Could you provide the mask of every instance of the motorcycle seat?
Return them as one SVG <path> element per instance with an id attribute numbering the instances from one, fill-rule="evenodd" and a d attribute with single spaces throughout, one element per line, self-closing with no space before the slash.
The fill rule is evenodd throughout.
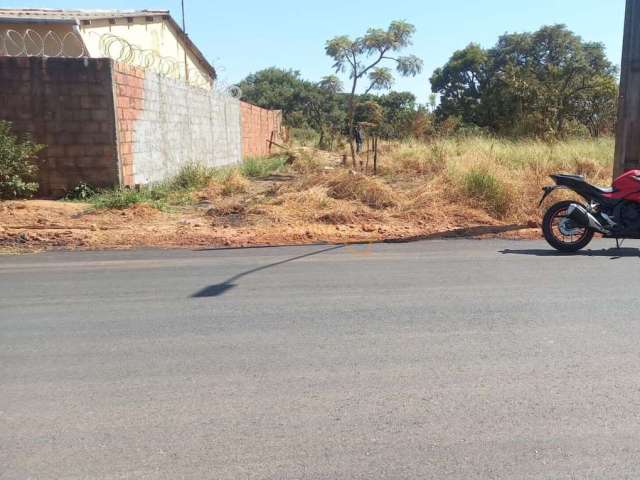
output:
<path id="1" fill-rule="evenodd" d="M 585 177 L 580 175 L 568 174 L 559 174 L 555 176 L 561 179 L 566 179 L 571 180 L 576 182 L 587 183 Z M 600 192 L 600 193 L 607 194 L 613 193 L 615 190 L 611 187 L 601 187 L 593 185 L 591 186 Z"/>
<path id="2" fill-rule="evenodd" d="M 585 182 L 586 181 L 584 176 L 571 174 L 558 174 L 554 176 L 556 176 L 560 178 L 564 178 L 581 182 Z"/>

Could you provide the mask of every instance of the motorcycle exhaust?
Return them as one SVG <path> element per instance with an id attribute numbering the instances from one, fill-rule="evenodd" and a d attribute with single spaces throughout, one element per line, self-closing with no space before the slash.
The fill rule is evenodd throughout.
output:
<path id="1" fill-rule="evenodd" d="M 567 211 L 567 217 L 573 221 L 579 226 L 593 229 L 601 233 L 605 234 L 609 233 L 607 229 L 603 227 L 601 223 L 589 212 L 585 208 L 580 205 L 572 204 Z"/>

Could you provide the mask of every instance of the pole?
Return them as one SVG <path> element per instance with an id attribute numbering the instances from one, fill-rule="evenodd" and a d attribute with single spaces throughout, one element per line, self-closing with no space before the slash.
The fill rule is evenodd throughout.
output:
<path id="1" fill-rule="evenodd" d="M 640 0 L 627 0 L 626 7 L 623 48 L 620 83 L 620 93 L 618 107 L 618 118 L 616 136 L 616 148 L 614 164 L 614 178 L 626 171 L 632 169 L 640 169 Z"/>
<path id="2" fill-rule="evenodd" d="M 186 34 L 186 24 L 185 15 L 184 0 L 181 0 L 181 4 L 182 22 L 182 28 L 184 33 Z"/>
<path id="3" fill-rule="evenodd" d="M 373 140 L 374 144 L 373 169 L 374 176 L 375 175 L 377 175 L 378 155 L 378 136 L 376 135 Z"/>
<path id="4" fill-rule="evenodd" d="M 185 82 L 189 84 L 189 71 L 188 62 L 187 49 L 186 45 L 183 45 L 184 57 Z M 184 4 L 184 0 L 181 0 L 182 27 L 183 32 L 185 36 L 187 36 L 186 27 L 185 11 Z"/>

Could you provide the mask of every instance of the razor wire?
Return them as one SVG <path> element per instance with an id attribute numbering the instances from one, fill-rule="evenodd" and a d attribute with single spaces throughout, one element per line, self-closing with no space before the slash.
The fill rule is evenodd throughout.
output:
<path id="1" fill-rule="evenodd" d="M 212 91 L 217 94 L 227 95 L 233 98 L 240 98 L 241 94 L 240 88 L 234 85 L 228 85 L 223 82 L 211 82 L 197 69 L 174 58 L 160 55 L 157 51 L 150 49 L 143 49 L 119 36 L 111 34 L 101 34 L 99 40 L 99 47 L 102 54 L 119 62 L 144 68 L 150 70 L 167 77 L 183 81 L 192 86 Z"/>
<path id="2" fill-rule="evenodd" d="M 78 33 L 72 31 L 67 33 L 62 36 L 56 32 L 50 31 L 43 34 L 33 29 L 26 29 L 23 33 L 12 29 L 0 33 L 0 55 L 6 56 L 25 57 L 61 57 L 80 58 L 89 56 L 82 39 Z"/>
<path id="3" fill-rule="evenodd" d="M 119 36 L 109 33 L 99 34 L 95 32 L 89 32 L 87 37 L 97 42 L 100 55 L 122 63 L 139 67 L 152 71 L 163 76 L 183 81 L 191 86 L 207 90 L 212 90 L 215 94 L 228 96 L 234 98 L 240 98 L 242 93 L 239 87 L 222 81 L 210 82 L 206 76 L 196 68 L 172 57 L 163 56 L 153 49 L 144 49 Z M 41 33 L 32 29 L 27 29 L 23 32 L 10 29 L 0 33 L 0 55 L 19 57 L 47 57 L 80 58 L 91 56 L 81 35 L 74 31 L 68 32 L 62 36 L 56 32 L 52 31 Z"/>

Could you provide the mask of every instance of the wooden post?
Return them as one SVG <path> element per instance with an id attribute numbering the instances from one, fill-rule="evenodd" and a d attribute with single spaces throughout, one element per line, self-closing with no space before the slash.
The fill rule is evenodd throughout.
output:
<path id="1" fill-rule="evenodd" d="M 274 141 L 275 135 L 275 130 L 272 130 L 268 144 L 268 151 L 270 155 L 271 153 L 272 149 L 272 145 L 276 142 Z"/>
<path id="2" fill-rule="evenodd" d="M 619 105 L 616 138 L 616 146 L 614 166 L 614 179 L 628 169 L 640 169 L 640 0 L 627 0 L 626 7 L 623 50 L 621 69 Z"/>
<path id="3" fill-rule="evenodd" d="M 377 171 L 378 151 L 378 138 L 376 135 L 373 140 L 373 145 L 374 150 L 373 157 L 373 174 L 377 176 Z"/>

